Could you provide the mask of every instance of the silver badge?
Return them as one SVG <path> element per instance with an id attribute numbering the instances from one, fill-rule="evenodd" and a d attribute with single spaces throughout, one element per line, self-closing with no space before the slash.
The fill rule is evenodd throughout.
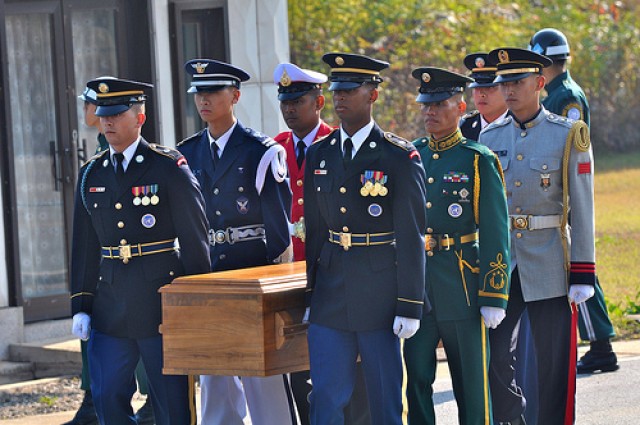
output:
<path id="1" fill-rule="evenodd" d="M 244 197 L 241 197 L 236 199 L 237 208 L 238 212 L 243 215 L 247 214 L 249 211 L 249 202 L 248 198 Z"/>
<path id="2" fill-rule="evenodd" d="M 156 223 L 156 219 L 154 215 L 150 214 L 146 214 L 142 217 L 141 221 L 142 225 L 146 228 L 152 228 Z"/>
<path id="3" fill-rule="evenodd" d="M 377 146 L 376 142 L 372 141 L 371 143 L 370 141 L 369 147 L 373 149 L 374 148 Z"/>
<path id="4" fill-rule="evenodd" d="M 320 165 L 321 168 L 324 168 L 326 163 L 325 160 L 321 160 Z"/>
<path id="5" fill-rule="evenodd" d="M 330 143 L 331 145 L 335 145 L 336 141 L 335 137 L 334 139 L 332 139 Z"/>
<path id="6" fill-rule="evenodd" d="M 138 163 L 142 163 L 144 161 L 144 157 L 141 155 L 137 155 L 135 159 L 136 162 Z"/>
<path id="7" fill-rule="evenodd" d="M 106 158 L 103 162 L 103 167 L 107 167 L 109 163 L 109 160 L 107 159 Z"/>
<path id="8" fill-rule="evenodd" d="M 457 203 L 453 203 L 449 205 L 448 210 L 448 214 L 453 218 L 457 218 L 461 216 L 463 210 L 461 205 Z"/>

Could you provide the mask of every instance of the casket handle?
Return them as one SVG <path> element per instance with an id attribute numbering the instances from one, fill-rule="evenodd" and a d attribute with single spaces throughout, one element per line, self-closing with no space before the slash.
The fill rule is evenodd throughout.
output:
<path id="1" fill-rule="evenodd" d="M 275 328 L 276 349 L 279 350 L 286 346 L 291 340 L 297 336 L 306 336 L 308 325 L 308 323 L 295 323 L 294 319 L 289 311 L 280 311 L 275 313 Z M 300 321 L 302 316 L 300 315 Z"/>

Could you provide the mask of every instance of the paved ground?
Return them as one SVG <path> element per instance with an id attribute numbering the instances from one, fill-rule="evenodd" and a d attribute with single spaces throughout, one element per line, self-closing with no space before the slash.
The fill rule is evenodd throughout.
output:
<path id="1" fill-rule="evenodd" d="M 640 414 L 640 391 L 637 387 L 640 383 L 640 340 L 614 342 L 614 349 L 617 353 L 620 365 L 620 370 L 613 373 L 586 375 L 579 375 L 577 385 L 577 425 L 638 425 Z M 438 370 L 438 377 L 435 384 L 434 395 L 438 425 L 458 425 L 456 406 L 452 391 L 446 363 L 440 363 Z M 74 412 L 60 413 L 3 421 L 5 425 L 59 425 L 71 419 Z M 581 354 L 587 348 L 581 348 Z"/>

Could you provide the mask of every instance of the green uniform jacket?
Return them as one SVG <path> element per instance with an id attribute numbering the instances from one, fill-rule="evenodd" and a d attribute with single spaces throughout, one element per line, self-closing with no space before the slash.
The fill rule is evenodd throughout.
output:
<path id="1" fill-rule="evenodd" d="M 585 94 L 581 88 L 571 77 L 568 71 L 559 75 L 546 85 L 547 96 L 542 102 L 543 106 L 550 112 L 576 120 L 581 119 L 589 126 L 590 120 L 589 106 Z"/>
<path id="2" fill-rule="evenodd" d="M 427 252 L 426 276 L 429 290 L 429 297 L 437 320 L 455 320 L 478 317 L 480 305 L 506 308 L 509 290 L 509 234 L 507 204 L 500 163 L 495 155 L 487 147 L 463 138 L 459 130 L 450 136 L 436 142 L 426 138 L 417 139 L 413 142 L 421 155 L 426 172 L 427 200 L 427 243 L 434 234 L 441 247 Z M 462 241 L 477 232 L 480 238 L 468 242 Z M 451 245 L 446 250 L 447 239 Z"/>

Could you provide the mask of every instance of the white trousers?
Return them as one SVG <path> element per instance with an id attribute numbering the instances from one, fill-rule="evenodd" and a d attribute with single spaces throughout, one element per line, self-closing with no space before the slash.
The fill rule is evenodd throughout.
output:
<path id="1" fill-rule="evenodd" d="M 298 425 L 298 418 L 290 387 L 288 375 L 278 375 L 267 377 L 242 377 L 201 375 L 200 379 L 201 393 L 201 425 L 243 425 L 247 412 L 248 407 L 252 425 Z"/>

